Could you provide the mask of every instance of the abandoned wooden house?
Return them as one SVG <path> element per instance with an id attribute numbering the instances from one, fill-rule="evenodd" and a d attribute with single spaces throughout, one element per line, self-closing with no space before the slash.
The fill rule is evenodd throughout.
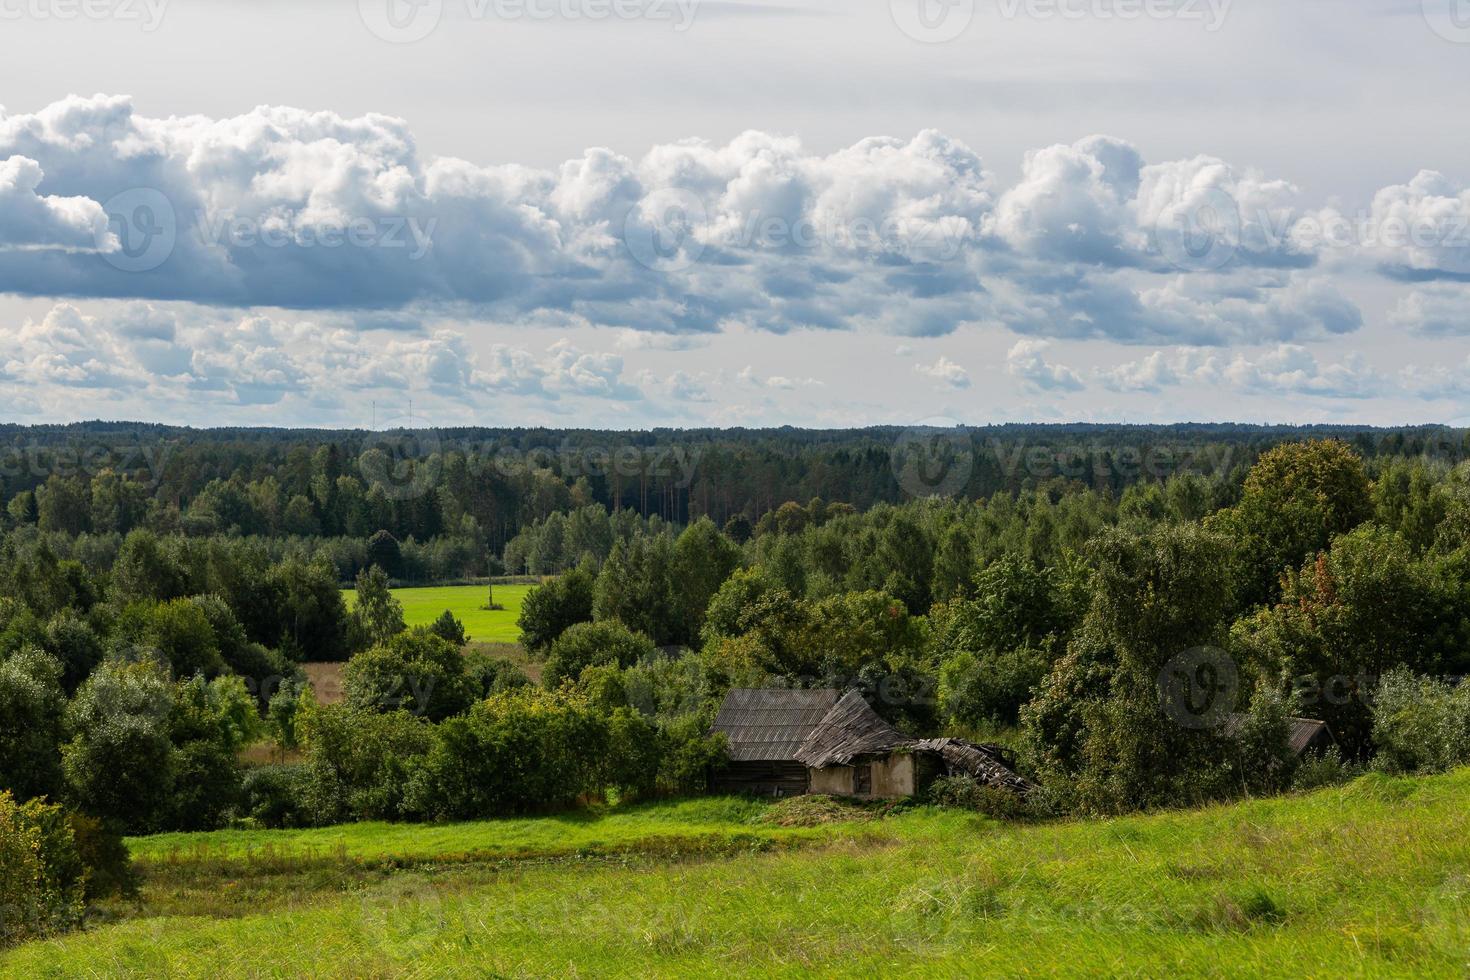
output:
<path id="1" fill-rule="evenodd" d="M 840 692 L 834 689 L 733 689 L 726 696 L 712 729 L 727 736 L 731 763 L 713 775 L 712 788 L 717 792 L 736 792 L 779 797 L 812 793 L 873 799 L 902 797 L 917 794 L 937 775 L 964 773 L 985 783 L 1025 793 L 1030 785 L 1015 775 L 1000 749 L 951 739 L 918 740 L 897 730 L 875 712 L 858 691 Z"/>

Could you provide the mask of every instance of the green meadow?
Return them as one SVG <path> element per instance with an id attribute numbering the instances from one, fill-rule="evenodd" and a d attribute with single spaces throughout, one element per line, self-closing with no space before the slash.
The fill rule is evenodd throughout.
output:
<path id="1" fill-rule="evenodd" d="M 136 904 L 114 904 L 89 931 L 19 948 L 0 961 L 0 972 L 17 976 L 662 976 L 793 975 L 1464 976 L 1470 967 L 1470 770 L 1441 777 L 1392 779 L 1374 776 L 1314 794 L 1112 820 L 1020 825 L 922 807 L 888 813 L 839 811 L 835 823 L 784 827 L 763 804 L 719 799 L 594 810 L 570 816 L 417 827 L 370 824 L 320 830 L 167 835 L 131 841 L 145 878 Z"/>
<path id="2" fill-rule="evenodd" d="M 461 621 L 473 642 L 496 643 L 516 643 L 520 632 L 516 624 L 524 597 L 534 585 L 495 585 L 494 590 L 495 602 L 505 608 L 493 611 L 485 609 L 489 587 L 482 585 L 466 586 L 418 587 L 395 589 L 391 592 L 403 606 L 405 620 L 408 626 L 429 625 L 448 609 Z M 349 609 L 355 602 L 356 590 L 343 590 Z"/>

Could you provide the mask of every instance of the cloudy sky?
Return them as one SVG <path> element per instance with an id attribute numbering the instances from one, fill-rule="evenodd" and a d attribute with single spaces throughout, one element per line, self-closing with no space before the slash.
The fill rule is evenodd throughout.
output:
<path id="1" fill-rule="evenodd" d="M 0 422 L 135 418 L 197 424 L 385 425 L 406 419 L 443 424 L 607 426 L 858 425 L 923 421 L 1204 420 L 1470 424 L 1470 132 L 1463 106 L 1470 75 L 1470 11 L 1461 0 L 344 0 L 0 0 Z"/>

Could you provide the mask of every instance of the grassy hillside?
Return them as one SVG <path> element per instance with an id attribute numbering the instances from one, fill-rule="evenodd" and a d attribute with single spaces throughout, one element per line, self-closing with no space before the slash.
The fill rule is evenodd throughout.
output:
<path id="1" fill-rule="evenodd" d="M 809 975 L 893 973 L 1031 975 L 1464 975 L 1470 962 L 1470 771 L 1428 780 L 1367 779 L 1309 796 L 1110 821 L 1013 827 L 958 813 L 919 809 L 875 820 L 793 830 L 763 824 L 759 804 L 707 801 L 564 819 L 507 821 L 438 828 L 381 827 L 258 835 L 172 835 L 133 842 L 149 876 L 141 907 L 89 932 L 20 949 L 0 962 L 0 973 L 31 976 L 112 975 L 722 975 L 780 970 Z M 394 853 L 413 857 L 398 868 L 380 859 Z"/>
<path id="2" fill-rule="evenodd" d="M 491 611 L 481 608 L 486 604 L 488 587 L 481 585 L 394 589 L 392 593 L 403 606 L 405 620 L 408 626 L 429 625 L 448 609 L 460 620 L 474 642 L 512 643 L 518 641 L 519 631 L 516 623 L 524 597 L 534 585 L 498 585 L 494 588 L 496 603 L 503 606 L 503 610 Z M 356 599 L 355 590 L 349 589 L 343 592 L 350 609 Z"/>

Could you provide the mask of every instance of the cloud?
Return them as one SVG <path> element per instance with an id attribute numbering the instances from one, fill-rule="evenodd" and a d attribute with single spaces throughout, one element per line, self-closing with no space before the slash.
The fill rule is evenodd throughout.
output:
<path id="1" fill-rule="evenodd" d="M 1111 390 L 1121 392 L 1157 392 L 1165 388 L 1192 383 L 1211 384 L 1219 381 L 1219 370 L 1215 357 L 1207 352 L 1195 349 L 1183 349 L 1172 351 L 1155 351 L 1140 360 L 1129 362 L 1113 368 L 1099 369 L 1095 372 L 1100 382 Z"/>
<path id="2" fill-rule="evenodd" d="M 915 365 L 915 371 L 938 381 L 949 388 L 958 390 L 970 387 L 971 382 L 968 373 L 963 367 L 946 357 L 941 355 L 933 365 Z"/>
<path id="3" fill-rule="evenodd" d="M 1361 354 L 1351 352 L 1338 364 L 1321 365 L 1310 351 L 1301 346 L 1282 344 L 1254 359 L 1239 354 L 1223 369 L 1222 376 L 1229 385 L 1244 391 L 1354 399 L 1372 398 L 1386 393 L 1390 386 L 1389 380 L 1369 366 Z"/>
<path id="4" fill-rule="evenodd" d="M 657 145 L 637 159 L 595 147 L 551 170 L 423 156 L 405 120 L 265 106 L 231 118 L 145 117 L 124 96 L 69 97 L 31 114 L 0 114 L 0 214 L 28 246 L 0 251 L 0 290 L 27 295 L 185 301 L 219 307 L 357 311 L 383 329 L 417 333 L 424 320 L 446 315 L 510 325 L 590 324 L 618 329 L 623 350 L 678 349 L 731 327 L 770 331 L 859 329 L 938 337 L 966 324 L 996 325 L 1037 337 L 1103 337 L 1128 343 L 1195 344 L 1300 340 L 1357 329 L 1358 311 L 1322 278 L 1317 250 L 1290 233 L 1298 190 L 1284 181 L 1207 156 L 1151 163 L 1131 144 L 1102 134 L 1029 152 L 1016 185 L 1001 189 L 974 149 L 932 129 L 908 139 L 873 137 L 822 155 L 794 138 L 750 131 L 722 145 L 695 139 Z M 1383 207 L 1452 212 L 1449 187 L 1421 175 L 1408 188 L 1382 192 Z M 1427 265 L 1458 268 L 1445 254 Z M 155 195 L 139 208 L 138 188 Z"/>
<path id="5" fill-rule="evenodd" d="M 1389 315 L 1389 324 L 1399 330 L 1426 337 L 1470 336 L 1470 287 L 1440 285 L 1414 290 L 1400 299 Z"/>
<path id="6" fill-rule="evenodd" d="M 117 239 L 108 232 L 107 216 L 97 202 L 85 197 L 63 197 L 36 193 L 45 175 L 36 160 L 16 155 L 0 161 L 0 248 L 61 248 L 94 250 L 117 248 Z"/>
<path id="7" fill-rule="evenodd" d="M 1050 345 L 1046 341 L 1027 339 L 1016 343 L 1007 353 L 1006 372 L 1034 388 L 1049 391 L 1078 391 L 1086 386 L 1075 371 L 1062 365 L 1048 363 L 1043 355 Z"/>

